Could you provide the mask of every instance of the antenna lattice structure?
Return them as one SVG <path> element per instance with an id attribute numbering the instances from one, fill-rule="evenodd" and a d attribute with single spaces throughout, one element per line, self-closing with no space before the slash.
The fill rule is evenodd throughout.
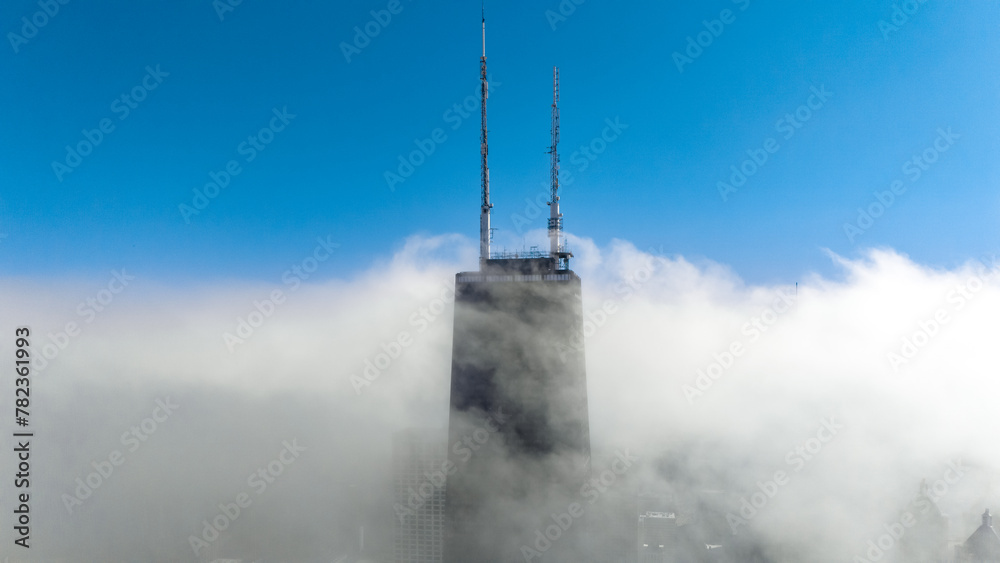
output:
<path id="1" fill-rule="evenodd" d="M 480 234 L 480 258 L 481 268 L 484 269 L 486 262 L 490 257 L 491 232 L 490 223 L 492 203 L 490 202 L 488 156 L 487 123 L 487 109 L 488 87 L 487 70 L 485 48 L 485 19 L 483 15 L 482 24 L 482 38 L 483 50 L 481 60 L 481 190 L 482 194 Z"/>
<path id="2" fill-rule="evenodd" d="M 568 269 L 568 259 L 573 255 L 565 249 L 563 242 L 563 217 L 560 211 L 558 190 L 559 186 L 559 157 L 558 153 L 559 131 L 559 80 L 558 67 L 553 67 L 553 93 L 551 134 L 552 142 L 549 152 L 551 159 L 550 179 L 551 183 L 550 217 L 548 221 L 548 233 L 550 241 L 550 255 L 558 260 L 559 269 Z"/>

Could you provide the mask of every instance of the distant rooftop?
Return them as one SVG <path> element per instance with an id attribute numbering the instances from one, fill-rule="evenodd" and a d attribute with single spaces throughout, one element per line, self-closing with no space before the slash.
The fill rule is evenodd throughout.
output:
<path id="1" fill-rule="evenodd" d="M 982 516 L 982 524 L 968 539 L 965 543 L 965 549 L 968 554 L 980 560 L 991 561 L 1000 559 L 1000 537 L 992 527 L 992 517 L 987 509 Z"/>

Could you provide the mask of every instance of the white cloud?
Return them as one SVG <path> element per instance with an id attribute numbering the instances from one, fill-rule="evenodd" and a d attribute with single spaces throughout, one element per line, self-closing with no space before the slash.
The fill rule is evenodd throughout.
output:
<path id="1" fill-rule="evenodd" d="M 357 525 L 391 526 L 391 499 L 384 489 L 390 432 L 404 427 L 446 424 L 453 310 L 445 296 L 456 272 L 476 267 L 476 245 L 460 236 L 410 237 L 396 254 L 356 277 L 305 284 L 294 291 L 282 284 L 233 283 L 176 290 L 140 276 L 88 324 L 75 308 L 108 280 L 0 280 L 0 327 L 7 336 L 20 324 L 31 325 L 36 355 L 72 321 L 82 329 L 33 381 L 32 419 L 38 430 L 36 445 L 38 529 L 52 553 L 81 548 L 126 557 L 153 541 L 164 554 L 188 553 L 187 538 L 246 486 L 247 475 L 273 458 L 283 440 L 297 437 L 308 449 L 278 484 L 218 540 L 219 553 L 331 552 L 352 538 Z M 873 250 L 857 261 L 830 254 L 843 273 L 838 279 L 808 276 L 797 286 L 748 286 L 723 264 L 693 264 L 678 256 L 656 256 L 617 239 L 604 247 L 571 235 L 574 268 L 583 280 L 584 312 L 594 314 L 610 301 L 614 309 L 586 339 L 592 438 L 596 448 L 632 447 L 685 468 L 687 479 L 707 485 L 714 478 L 738 494 L 754 492 L 754 483 L 790 466 L 785 455 L 814 436 L 825 418 L 832 416 L 845 426 L 749 524 L 769 538 L 808 538 L 838 557 L 851 558 L 905 507 L 921 478 L 938 479 L 949 460 L 961 458 L 989 477 L 1000 463 L 992 421 L 998 388 L 995 360 L 996 319 L 1000 317 L 1000 287 L 977 262 L 950 271 L 927 268 L 889 249 Z M 73 514 L 67 514 L 61 497 L 114 449 L 124 450 L 119 436 L 151 413 L 156 398 L 170 395 L 182 407 Z M 222 338 L 277 288 L 287 300 L 232 353 Z M 940 500 L 953 515 L 980 513 L 992 493 L 970 478 Z M 390 355 L 403 332 L 410 342 L 359 396 L 351 380 L 382 352 Z M 697 387 L 698 371 L 724 364 L 734 342 L 744 351 L 689 403 L 683 386 Z M 922 332 L 933 332 L 897 370 L 889 359 Z M 107 542 L 109 530 L 148 530 L 161 531 Z M 294 543 L 260 540 L 263 529 L 273 538 L 299 531 Z M 776 312 L 782 293 L 795 302 L 788 311 Z M 942 310 L 947 322 L 928 325 Z M 10 413 L 11 392 L 0 401 Z M 704 472 L 704 464 L 726 464 Z"/>

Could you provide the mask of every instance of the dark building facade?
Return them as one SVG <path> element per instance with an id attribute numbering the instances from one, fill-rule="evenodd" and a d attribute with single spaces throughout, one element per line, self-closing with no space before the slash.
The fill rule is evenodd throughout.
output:
<path id="1" fill-rule="evenodd" d="M 449 473 L 446 495 L 445 563 L 481 563 L 519 561 L 571 561 L 584 525 L 580 516 L 570 515 L 570 504 L 580 501 L 579 491 L 589 474 L 590 439 L 582 326 L 581 279 L 569 269 L 559 270 L 557 258 L 533 257 L 485 260 L 481 271 L 457 273 L 449 423 Z"/>

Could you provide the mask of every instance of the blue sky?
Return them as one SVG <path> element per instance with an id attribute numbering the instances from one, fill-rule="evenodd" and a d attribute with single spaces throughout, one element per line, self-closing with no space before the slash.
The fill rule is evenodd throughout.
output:
<path id="1" fill-rule="evenodd" d="M 514 219 L 547 182 L 552 65 L 560 66 L 563 169 L 574 176 L 562 192 L 567 231 L 604 245 L 616 237 L 672 255 L 723 262 L 750 283 L 789 283 L 810 272 L 835 272 L 823 248 L 851 257 L 870 246 L 889 246 L 933 267 L 949 267 L 998 249 L 999 76 L 991 69 L 1000 52 L 998 3 L 912 2 L 892 30 L 893 2 L 768 3 L 756 0 L 659 3 L 563 2 L 564 19 L 552 18 L 560 3 L 497 2 L 487 6 L 487 62 L 496 87 L 489 101 L 491 177 L 497 238 L 517 245 L 525 228 Z M 402 0 L 389 22 L 348 60 L 343 50 L 389 1 L 266 3 L 245 1 L 220 16 L 212 1 L 67 3 L 23 42 L 14 38 L 41 8 L 37 1 L 11 0 L 0 6 L 0 69 L 5 79 L 0 96 L 0 272 L 17 276 L 100 276 L 122 266 L 149 278 L 180 284 L 209 279 L 278 280 L 282 271 L 312 251 L 316 238 L 329 236 L 342 245 L 321 275 L 348 278 L 386 259 L 412 234 L 459 233 L 478 237 L 478 109 L 460 122 L 446 111 L 477 93 L 480 49 L 480 5 Z M 390 189 L 384 176 L 439 127 L 446 137 L 405 181 Z M 179 209 L 232 160 L 240 172 L 199 214 L 185 217 Z M 843 229 L 897 180 L 905 188 L 870 226 L 851 240 Z M 57 174 L 52 168 L 104 120 L 114 127 L 72 172 Z M 768 160 L 723 200 L 717 187 L 772 137 Z M 584 170 L 577 150 L 593 142 L 615 120 L 628 126 Z M 240 144 L 272 123 L 276 111 L 287 116 L 263 151 Z M 701 31 L 705 46 L 679 70 L 675 59 Z M 810 117 L 788 139 L 778 120 L 797 111 Z M 907 161 L 935 145 L 934 161 L 915 175 Z M 146 96 L 125 114 L 120 97 L 137 87 Z M 832 93 L 820 105 L 813 88 Z"/>

